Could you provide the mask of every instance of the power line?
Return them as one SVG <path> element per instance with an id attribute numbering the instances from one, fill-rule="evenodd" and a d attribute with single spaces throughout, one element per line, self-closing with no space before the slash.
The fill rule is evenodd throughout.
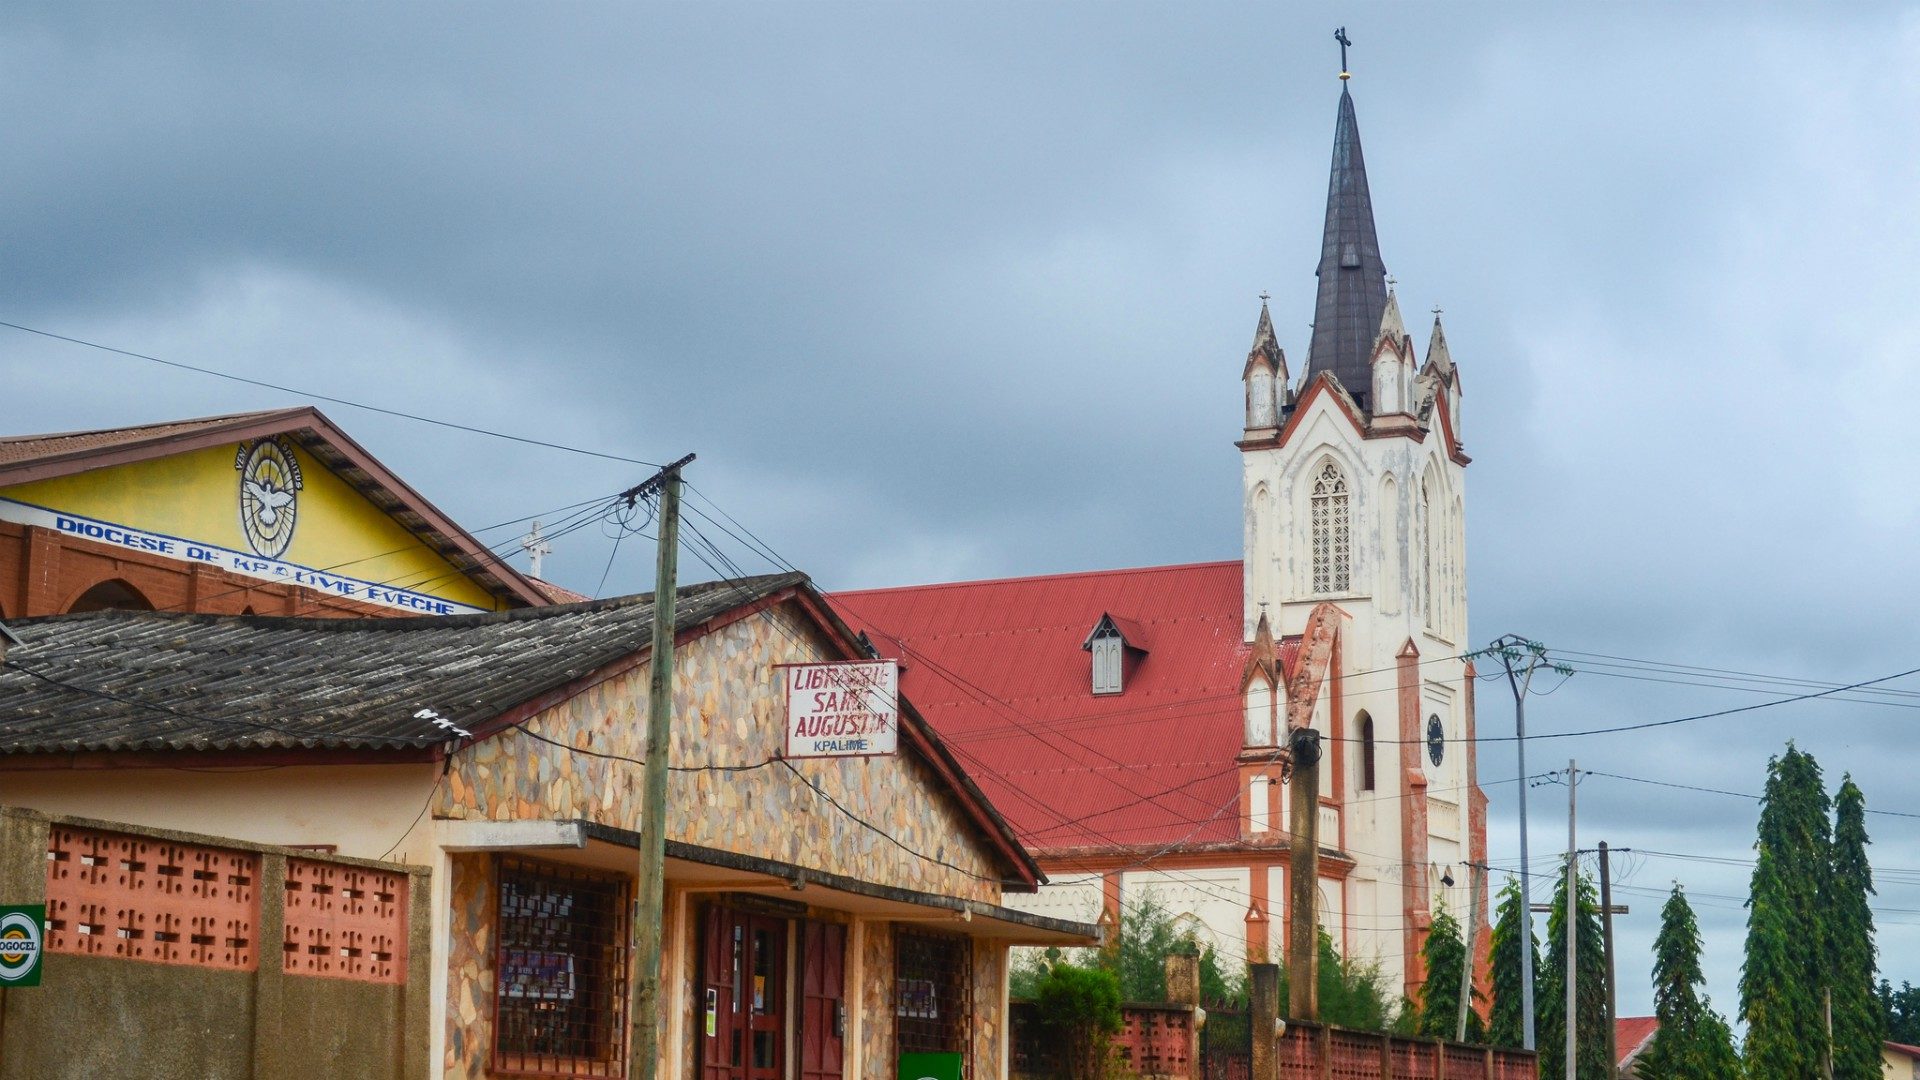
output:
<path id="1" fill-rule="evenodd" d="M 1673 789 L 1715 794 L 1756 801 L 1760 800 L 1763 796 L 1748 793 L 1626 775 L 1595 770 L 1581 770 L 1591 775 Z M 1865 808 L 1865 813 L 1904 818 L 1920 818 L 1920 813 Z"/>
<path id="2" fill-rule="evenodd" d="M 0 326 L 26 333 L 178 369 L 389 416 L 514 442 L 563 451 L 589 457 L 659 468 L 659 464 L 621 455 L 586 449 L 530 437 L 512 434 L 290 387 L 214 369 L 172 360 L 7 321 L 0 320 Z"/>

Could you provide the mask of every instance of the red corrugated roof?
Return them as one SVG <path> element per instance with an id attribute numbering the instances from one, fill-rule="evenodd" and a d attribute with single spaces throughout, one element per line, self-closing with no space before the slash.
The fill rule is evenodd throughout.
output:
<path id="1" fill-rule="evenodd" d="M 882 655 L 903 662 L 902 691 L 935 726 L 1025 843 L 1035 851 L 1229 841 L 1238 838 L 1236 756 L 1242 747 L 1242 714 L 1238 696 L 1247 650 L 1241 639 L 1241 563 L 1221 562 L 839 593 L 829 599 L 850 625 L 866 631 Z M 1150 653 L 1130 657 L 1122 694 L 1096 696 L 1091 693 L 1091 660 L 1082 645 L 1103 613 L 1135 623 L 1150 643 Z"/>
<path id="2" fill-rule="evenodd" d="M 1615 1047 L 1619 1058 L 1615 1066 L 1623 1065 L 1635 1059 L 1637 1055 L 1643 1052 L 1647 1044 L 1657 1032 L 1659 1025 L 1657 1017 L 1616 1017 Z"/>

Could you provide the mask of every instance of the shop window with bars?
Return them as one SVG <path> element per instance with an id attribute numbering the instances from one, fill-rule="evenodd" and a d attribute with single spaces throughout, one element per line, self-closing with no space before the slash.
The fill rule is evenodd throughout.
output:
<path id="1" fill-rule="evenodd" d="M 973 1073 L 966 1045 L 972 1017 L 970 943 L 966 937 L 901 928 L 896 931 L 894 991 L 897 1053 L 940 1052 L 962 1053 L 967 1074 Z"/>
<path id="2" fill-rule="evenodd" d="M 494 1040 L 494 1068 L 515 1075 L 565 1077 L 618 1077 L 624 1075 L 629 925 L 627 880 L 623 877 L 523 859 L 503 858 L 498 865 L 497 947 Z"/>

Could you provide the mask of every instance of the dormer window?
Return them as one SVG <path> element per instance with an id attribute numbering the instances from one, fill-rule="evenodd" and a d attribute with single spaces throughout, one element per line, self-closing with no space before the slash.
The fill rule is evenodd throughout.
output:
<path id="1" fill-rule="evenodd" d="M 1108 631 L 1096 636 L 1091 643 L 1092 665 L 1092 691 L 1096 694 L 1117 694 L 1122 692 L 1122 640 L 1117 631 Z"/>
<path id="2" fill-rule="evenodd" d="M 1095 695 L 1116 695 L 1124 692 L 1124 682 L 1131 660 L 1145 654 L 1144 634 L 1136 623 L 1104 613 L 1082 645 L 1091 655 L 1092 691 Z"/>

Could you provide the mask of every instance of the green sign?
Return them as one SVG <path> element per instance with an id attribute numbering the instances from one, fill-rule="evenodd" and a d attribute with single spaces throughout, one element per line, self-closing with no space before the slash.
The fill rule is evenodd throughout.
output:
<path id="1" fill-rule="evenodd" d="M 0 987 L 35 986 L 41 982 L 41 960 L 43 952 L 43 931 L 46 913 L 45 905 L 26 905 L 22 906 L 0 906 Z"/>
<path id="2" fill-rule="evenodd" d="M 900 1055 L 898 1066 L 898 1080 L 963 1080 L 963 1056 L 959 1053 L 905 1053 Z"/>

